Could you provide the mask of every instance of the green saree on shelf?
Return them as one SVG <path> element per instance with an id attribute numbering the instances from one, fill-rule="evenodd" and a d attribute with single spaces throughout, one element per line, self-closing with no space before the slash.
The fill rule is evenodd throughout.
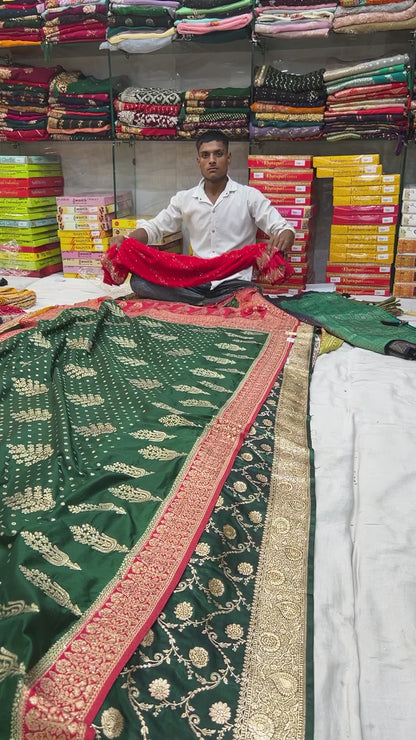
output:
<path id="1" fill-rule="evenodd" d="M 311 663 L 311 458 L 307 421 L 309 377 L 314 331 L 265 301 L 255 290 L 238 292 L 238 305 L 195 307 L 146 301 L 101 300 L 53 310 L 3 335 L 0 345 L 1 511 L 0 671 L 1 739 L 26 740 L 114 738 L 234 738 L 277 737 L 284 726 L 299 740 L 311 732 L 312 702 Z"/>

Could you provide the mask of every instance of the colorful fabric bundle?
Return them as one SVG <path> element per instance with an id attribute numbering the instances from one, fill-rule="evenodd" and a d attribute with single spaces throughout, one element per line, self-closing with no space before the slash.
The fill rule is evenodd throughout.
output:
<path id="1" fill-rule="evenodd" d="M 64 4 L 57 5 L 55 0 L 45 0 L 37 6 L 43 20 L 42 37 L 43 41 L 64 43 L 74 41 L 79 42 L 93 40 L 100 40 L 104 38 L 107 25 L 107 9 L 105 0 L 99 0 L 95 3 L 88 2 L 88 0 L 77 0 L 76 4 L 68 1 Z"/>
<path id="2" fill-rule="evenodd" d="M 108 24 L 105 41 L 100 48 L 106 48 L 114 51 L 118 49 L 133 53 L 146 53 L 170 44 L 177 35 L 173 27 L 175 11 L 179 6 L 179 2 L 175 0 L 116 0 L 109 3 Z"/>
<path id="3" fill-rule="evenodd" d="M 190 255 L 177 254 L 158 251 L 131 238 L 125 238 L 118 248 L 115 244 L 102 257 L 103 279 L 106 284 L 122 284 L 130 272 L 159 285 L 175 287 L 192 287 L 216 280 L 221 280 L 253 265 L 258 266 L 269 283 L 274 284 L 282 282 L 293 273 L 293 268 L 284 259 L 280 252 L 268 253 L 268 245 L 264 243 L 248 245 L 240 249 L 232 250 L 222 255 L 208 259 L 204 259 Z"/>
<path id="4" fill-rule="evenodd" d="M 115 94 L 125 82 L 125 78 L 115 78 L 99 79 L 92 76 L 85 76 L 81 71 L 61 71 L 53 80 L 50 87 L 50 95 L 48 113 L 48 132 L 53 139 L 79 139 L 111 136 L 111 103 L 112 93 Z"/>
<path id="5" fill-rule="evenodd" d="M 58 74 L 60 68 L 49 68 L 20 65 L 11 66 L 3 64 L 0 68 L 0 140 L 16 141 L 21 140 L 36 140 L 48 138 L 47 125 L 49 86 L 54 77 Z"/>
<path id="6" fill-rule="evenodd" d="M 335 11 L 337 6 L 335 2 L 324 4 L 318 6 L 306 4 L 299 7 L 288 7 L 283 0 L 282 5 L 258 6 L 255 9 L 256 20 L 254 30 L 257 35 L 285 38 L 316 36 L 327 36 L 331 28 Z"/>
<path id="7" fill-rule="evenodd" d="M 405 0 L 389 0 L 386 2 L 381 2 L 377 1 L 378 2 L 362 3 L 363 7 L 360 12 L 356 12 L 357 8 L 354 6 L 350 8 L 348 4 L 341 2 L 342 7 L 335 14 L 333 25 L 334 32 L 355 34 L 372 32 L 373 31 L 387 31 L 405 29 L 416 29 L 416 4 L 413 0 L 410 4 Z"/>
<path id="8" fill-rule="evenodd" d="M 321 138 L 324 119 L 324 109 L 327 95 L 324 81 L 323 70 L 315 70 L 304 75 L 285 72 L 268 65 L 256 67 L 254 77 L 254 100 L 251 106 L 251 121 L 250 132 L 252 137 L 256 139 L 270 139 L 279 140 L 298 139 L 300 140 Z"/>
<path id="9" fill-rule="evenodd" d="M 24 45 L 39 45 L 42 39 L 41 30 L 42 20 L 37 11 L 36 0 L 9 0 L 0 4 L 0 46 L 9 47 Z"/>
<path id="10" fill-rule="evenodd" d="M 3 313 L 5 316 L 11 312 L 6 309 L 11 306 L 23 309 L 31 307 L 36 301 L 36 294 L 34 290 L 23 289 L 19 290 L 13 287 L 6 286 L 4 287 L 0 287 L 0 308 L 5 309 Z"/>
<path id="11" fill-rule="evenodd" d="M 223 41 L 250 36 L 253 17 L 253 0 L 238 0 L 234 2 L 225 3 L 220 0 L 214 3 L 209 0 L 202 0 L 189 3 L 185 0 L 181 6 L 176 12 L 175 28 L 179 35 L 192 39 L 194 37 L 201 41 L 205 38 L 210 41 L 217 39 Z"/>
<path id="12" fill-rule="evenodd" d="M 227 88 L 199 89 L 185 91 L 183 104 L 178 123 L 178 135 L 183 138 L 195 139 L 204 132 L 213 129 L 221 129 L 230 139 L 247 139 L 249 134 L 250 96 L 250 88 L 225 87 Z"/>
<path id="13" fill-rule="evenodd" d="M 409 57 L 406 53 L 333 68 L 325 71 L 324 78 L 328 94 L 325 115 L 324 136 L 330 140 L 375 138 L 394 139 L 407 134 L 410 98 L 409 79 Z"/>
<path id="14" fill-rule="evenodd" d="M 146 88 L 129 86 L 120 92 L 114 103 L 116 115 L 115 129 L 117 138 L 126 138 L 147 139 L 151 138 L 170 139 L 176 137 L 178 118 L 181 107 L 182 94 L 176 90 L 164 88 Z"/>

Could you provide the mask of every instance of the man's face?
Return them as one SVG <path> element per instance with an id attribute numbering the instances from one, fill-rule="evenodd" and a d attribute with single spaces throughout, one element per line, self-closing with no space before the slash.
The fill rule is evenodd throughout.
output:
<path id="1" fill-rule="evenodd" d="M 198 152 L 197 161 L 204 179 L 214 183 L 224 178 L 227 174 L 229 164 L 231 159 L 231 155 L 221 141 L 211 141 L 202 143 Z"/>

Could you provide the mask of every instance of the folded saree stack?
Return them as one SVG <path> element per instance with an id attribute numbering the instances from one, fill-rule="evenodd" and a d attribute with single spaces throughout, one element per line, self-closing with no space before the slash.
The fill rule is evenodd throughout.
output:
<path id="1" fill-rule="evenodd" d="M 41 277 L 60 271 L 62 267 L 60 246 L 57 233 L 56 212 L 56 199 L 63 191 L 63 177 L 60 157 L 56 155 L 2 155 L 0 159 L 0 274 L 33 277 Z"/>
<path id="2" fill-rule="evenodd" d="M 315 70 L 305 74 L 296 74 L 285 72 L 268 65 L 256 66 L 254 77 L 254 100 L 251 106 L 252 112 L 250 130 L 252 139 L 292 140 L 294 139 L 305 140 L 321 138 L 323 128 L 325 104 L 327 95 L 324 80 L 323 69 Z"/>
<path id="3" fill-rule="evenodd" d="M 175 12 L 179 5 L 179 0 L 113 0 L 108 7 L 108 26 L 106 34 L 106 41 L 99 47 L 114 51 L 119 49 L 129 53 L 145 53 L 154 51 L 170 44 L 177 35 L 173 27 Z"/>
<path id="4" fill-rule="evenodd" d="M 327 36 L 332 27 L 332 23 L 335 11 L 337 7 L 337 2 L 322 3 L 318 0 L 287 0 L 277 1 L 273 4 L 265 0 L 257 0 L 255 11 L 255 34 L 259 36 L 268 36 L 280 38 Z"/>
<path id="5" fill-rule="evenodd" d="M 114 95 L 120 87 L 126 83 L 124 78 L 99 79 L 93 76 L 86 76 L 80 71 L 62 71 L 51 81 L 48 114 L 48 122 L 47 126 L 50 137 L 56 140 L 107 138 L 111 136 L 112 108 L 112 91 Z"/>
<path id="6" fill-rule="evenodd" d="M 176 12 L 175 28 L 180 36 L 201 41 L 214 41 L 223 42 L 251 36 L 253 19 L 253 10 L 254 0 L 239 0 L 227 3 L 222 0 L 185 0 Z"/>
<path id="7" fill-rule="evenodd" d="M 20 65 L 0 64 L 0 140 L 15 141 L 31 141 L 48 138 L 47 121 L 49 90 L 50 83 L 59 70 L 55 68 L 49 68 Z"/>
<path id="8" fill-rule="evenodd" d="M 0 3 L 0 47 L 10 47 L 26 45 L 40 45 L 42 39 L 41 32 L 42 20 L 37 11 L 37 0 L 12 0 L 6 2 Z"/>
<path id="9" fill-rule="evenodd" d="M 330 140 L 383 138 L 388 139 L 396 139 L 407 134 L 408 124 L 408 113 L 411 95 L 410 88 L 409 57 L 406 53 L 356 63 L 328 69 L 324 73 L 324 79 L 328 96 L 325 115 L 324 137 Z"/>
<path id="10" fill-rule="evenodd" d="M 178 133 L 180 137 L 193 139 L 211 129 L 220 129 L 231 139 L 247 139 L 249 134 L 250 96 L 250 91 L 248 87 L 240 88 L 229 87 L 225 88 L 185 90 L 183 104 L 179 118 Z"/>
<path id="11" fill-rule="evenodd" d="M 123 139 L 127 138 L 142 139 L 171 139 L 176 138 L 178 118 L 181 107 L 182 93 L 176 90 L 168 88 L 149 88 L 128 86 L 119 93 L 114 102 L 116 117 L 115 130 L 117 138 Z"/>
<path id="12" fill-rule="evenodd" d="M 399 236 L 397 243 L 395 262 L 393 293 L 394 296 L 407 297 L 412 298 L 416 297 L 416 186 L 413 184 L 404 187 L 402 192 L 401 219 L 399 229 Z"/>
<path id="13" fill-rule="evenodd" d="M 42 35 L 42 40 L 53 43 L 80 42 L 104 39 L 107 25 L 107 8 L 105 0 L 99 0 L 93 4 L 87 0 L 45 0 L 37 6 L 43 20 Z"/>
<path id="14" fill-rule="evenodd" d="M 358 34 L 376 31 L 387 31 L 416 28 L 416 3 L 412 0 L 361 0 L 357 6 L 356 0 L 340 0 L 340 6 L 336 11 L 333 23 L 333 31 L 339 33 Z"/>

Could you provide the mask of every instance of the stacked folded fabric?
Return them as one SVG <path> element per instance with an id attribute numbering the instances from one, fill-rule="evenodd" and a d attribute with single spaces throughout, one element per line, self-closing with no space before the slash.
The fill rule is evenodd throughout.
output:
<path id="1" fill-rule="evenodd" d="M 41 34 L 42 19 L 38 14 L 36 4 L 38 0 L 9 0 L 0 4 L 0 46 L 7 47 L 25 45 L 40 45 L 42 39 Z"/>
<path id="2" fill-rule="evenodd" d="M 324 136 L 329 140 L 382 138 L 387 139 L 395 139 L 407 133 L 408 125 L 408 111 L 410 103 L 409 74 L 409 57 L 406 53 L 350 65 L 345 65 L 325 71 L 324 76 L 328 96 L 325 114 Z"/>
<path id="3" fill-rule="evenodd" d="M 294 74 L 278 70 L 268 65 L 256 67 L 254 77 L 254 100 L 251 106 L 252 114 L 250 129 L 251 138 L 257 139 L 290 140 L 296 139 L 305 140 L 320 138 L 322 134 L 326 96 L 323 70 L 317 70 L 304 74 Z"/>
<path id="4" fill-rule="evenodd" d="M 95 4 L 85 0 L 45 0 L 36 6 L 43 20 L 42 39 L 49 42 L 79 42 L 105 39 L 107 24 L 107 8 L 105 0 L 99 0 Z"/>
<path id="5" fill-rule="evenodd" d="M 187 90 L 184 95 L 184 103 L 179 118 L 178 135 L 183 138 L 194 139 L 206 131 L 213 129 L 219 129 L 231 139 L 247 139 L 249 134 L 250 96 L 250 87 L 239 88 L 228 87 L 226 88 L 203 89 Z"/>
<path id="6" fill-rule="evenodd" d="M 179 113 L 181 109 L 182 93 L 176 90 L 163 88 L 147 88 L 130 86 L 122 90 L 114 101 L 116 116 L 115 130 L 117 138 L 154 139 L 171 139 L 176 136 Z"/>
<path id="7" fill-rule="evenodd" d="M 353 34 L 366 33 L 373 31 L 387 31 L 403 29 L 416 29 L 416 3 L 412 0 L 367 0 L 360 0 L 359 4 L 354 0 L 340 0 L 340 6 L 336 11 L 333 23 L 333 30 L 338 33 L 349 33 Z"/>
<path id="8" fill-rule="evenodd" d="M 283 38 L 318 36 L 327 36 L 331 28 L 335 11 L 338 3 L 314 3 L 307 0 L 302 0 L 294 5 L 293 0 L 284 0 L 280 3 L 270 4 L 262 3 L 258 0 L 255 10 L 255 34 L 261 36 L 269 36 Z"/>
<path id="9" fill-rule="evenodd" d="M 175 28 L 179 35 L 189 38 L 195 37 L 199 41 L 227 41 L 250 36 L 252 28 L 254 0 L 239 0 L 228 3 L 224 0 L 189 0 L 185 0 L 176 12 Z"/>
<path id="10" fill-rule="evenodd" d="M 86 76 L 79 71 L 62 71 L 51 80 L 50 91 L 47 128 L 51 138 L 57 140 L 103 138 L 111 136 L 111 108 L 112 90 L 114 94 L 124 82 L 126 78 L 99 79 L 92 76 Z"/>
<path id="11" fill-rule="evenodd" d="M 112 51 L 120 49 L 128 53 L 146 53 L 168 46 L 177 35 L 173 26 L 175 13 L 179 5 L 179 0 L 115 0 L 109 3 L 108 24 L 106 35 L 106 41 L 99 48 L 106 48 Z"/>
<path id="12" fill-rule="evenodd" d="M 48 138 L 47 125 L 48 99 L 50 82 L 57 73 L 59 69 L 16 65 L 11 66 L 3 64 L 0 68 L 0 140 L 17 141 L 30 141 Z"/>

